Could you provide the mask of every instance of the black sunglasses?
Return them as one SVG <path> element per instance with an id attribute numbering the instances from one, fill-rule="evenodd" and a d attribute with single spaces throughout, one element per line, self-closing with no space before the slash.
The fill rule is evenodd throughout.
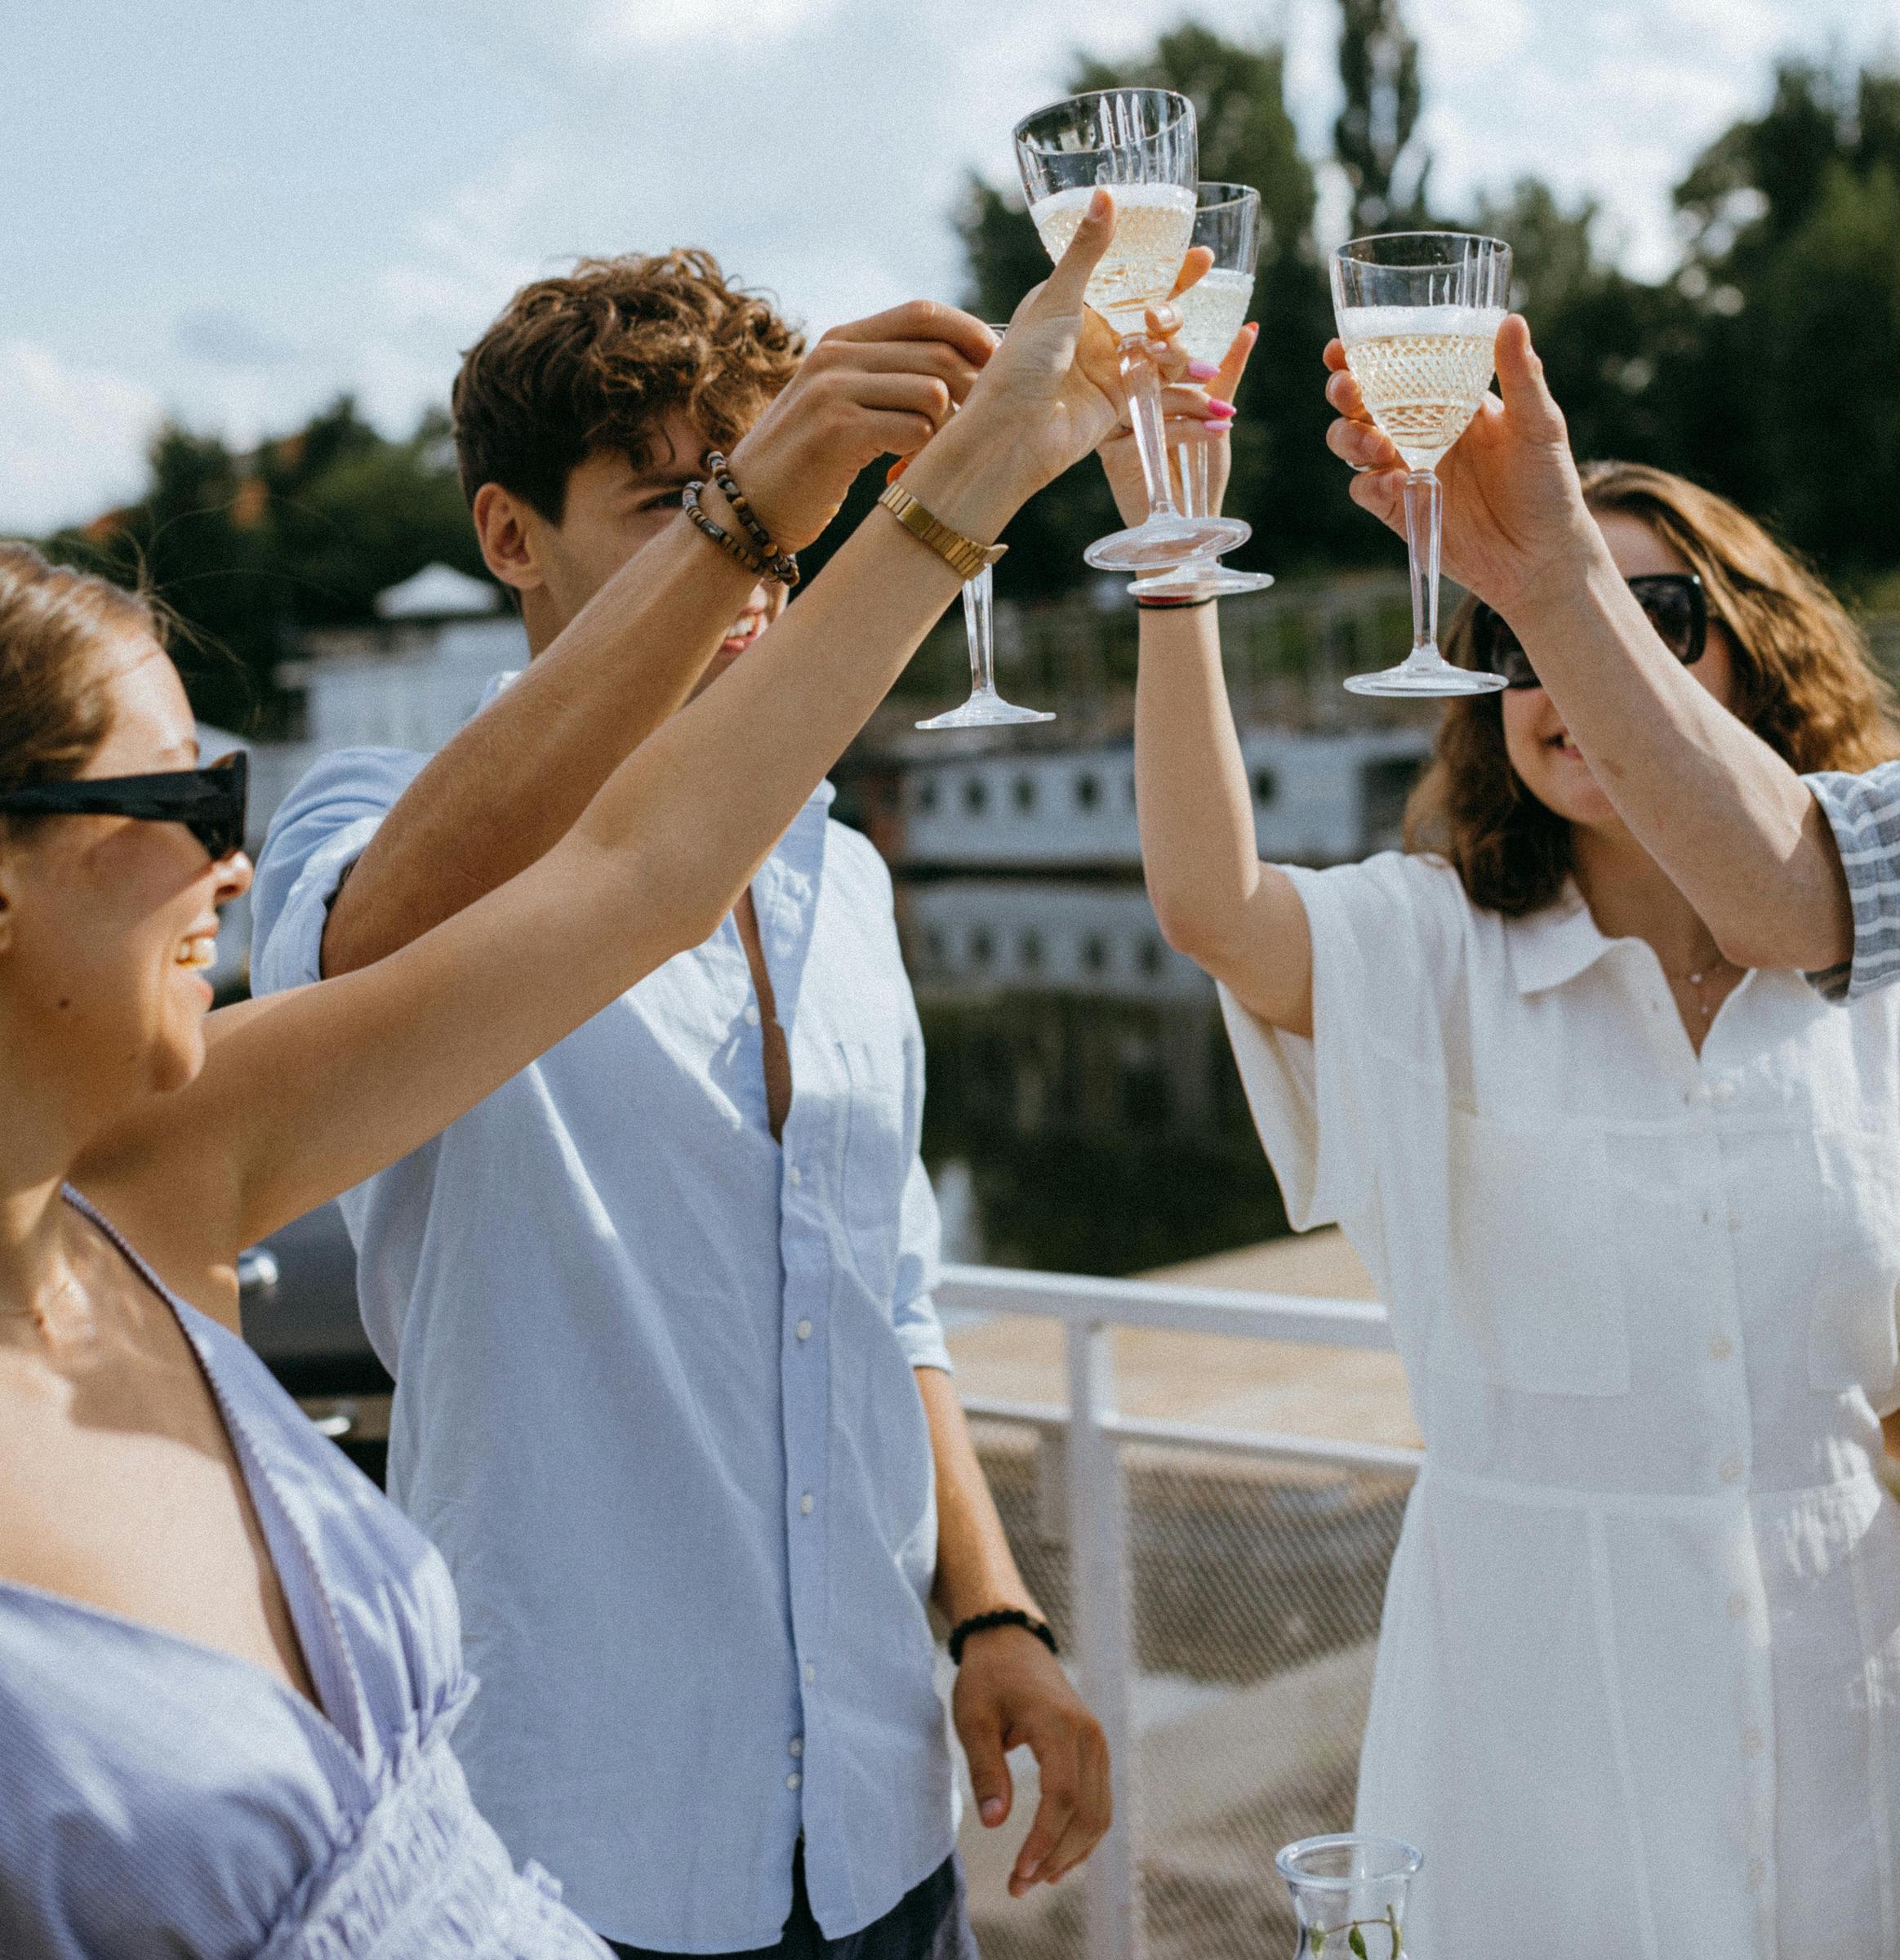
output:
<path id="1" fill-rule="evenodd" d="M 133 819 L 181 822 L 217 862 L 240 849 L 244 841 L 248 774 L 248 755 L 238 750 L 207 768 L 106 778 L 80 778 L 39 782 L 0 790 L 0 813 L 23 815 L 104 814 Z"/>
<path id="2" fill-rule="evenodd" d="M 1693 572 L 1640 575 L 1626 581 L 1659 637 L 1684 666 L 1695 665 L 1706 650 L 1708 617 L 1706 596 L 1701 578 Z M 1477 668 L 1502 676 L 1511 690 L 1541 685 L 1517 635 L 1494 610 L 1480 602 L 1472 616 L 1472 644 Z"/>

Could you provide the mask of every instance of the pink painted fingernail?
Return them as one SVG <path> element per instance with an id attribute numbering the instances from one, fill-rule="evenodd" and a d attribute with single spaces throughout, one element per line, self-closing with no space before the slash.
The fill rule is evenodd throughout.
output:
<path id="1" fill-rule="evenodd" d="M 1218 363 L 1199 359 L 1192 359 L 1188 363 L 1187 374 L 1195 381 L 1207 381 L 1217 376 L 1220 371 Z"/>
<path id="2" fill-rule="evenodd" d="M 993 1826 L 999 1821 L 1003 1815 L 1003 1806 L 1000 1798 L 990 1797 L 984 1801 L 980 1807 L 980 1814 L 984 1823 L 987 1825 Z"/>
<path id="3" fill-rule="evenodd" d="M 1209 396 L 1210 408 L 1217 414 L 1222 413 L 1230 415 L 1235 412 L 1235 405 L 1231 402 L 1218 397 Z"/>

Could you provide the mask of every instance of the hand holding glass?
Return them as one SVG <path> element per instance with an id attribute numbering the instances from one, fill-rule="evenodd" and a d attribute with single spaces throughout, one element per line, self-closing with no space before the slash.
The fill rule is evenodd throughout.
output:
<path id="1" fill-rule="evenodd" d="M 1146 350 L 1146 310 L 1168 301 L 1193 232 L 1199 152 L 1193 105 L 1182 96 L 1154 89 L 1119 89 L 1078 96 L 1026 118 L 1013 132 L 1017 158 L 1032 220 L 1052 260 L 1061 257 L 1097 187 L 1108 187 L 1116 203 L 1115 237 L 1089 280 L 1085 299 L 1120 337 L 1122 373 L 1148 497 L 1150 514 L 1141 524 L 1096 541 L 1084 553 L 1086 562 L 1101 569 L 1141 571 L 1164 568 L 1200 550 L 1229 550 L 1250 536 L 1249 528 L 1235 519 L 1183 516 L 1170 494 L 1158 374 Z"/>
<path id="2" fill-rule="evenodd" d="M 1405 662 L 1389 670 L 1346 680 L 1349 691 L 1371 695 L 1427 696 L 1487 693 L 1503 684 L 1497 676 L 1454 666 L 1444 660 L 1435 643 L 1443 496 L 1435 470 L 1476 413 L 1492 380 L 1497 334 L 1506 314 L 1511 259 L 1510 247 L 1494 238 L 1449 232 L 1386 234 L 1352 241 L 1333 256 L 1331 274 L 1338 330 L 1348 365 L 1373 422 L 1398 449 L 1407 466 L 1404 501 L 1412 587 L 1414 644 Z"/>
<path id="3" fill-rule="evenodd" d="M 1225 359 L 1245 321 L 1255 287 L 1261 198 L 1257 189 L 1237 184 L 1205 180 L 1199 185 L 1191 244 L 1213 252 L 1213 265 L 1199 281 L 1174 298 L 1183 321 L 1178 343 L 1193 360 L 1217 366 Z M 1275 583 L 1271 574 L 1244 572 L 1221 567 L 1212 553 L 1202 550 L 1166 571 L 1138 580 L 1132 589 L 1139 596 L 1212 596 L 1262 590 Z M 1203 439 L 1178 441 L 1174 452 L 1185 514 L 1192 519 L 1210 514 L 1210 445 Z"/>

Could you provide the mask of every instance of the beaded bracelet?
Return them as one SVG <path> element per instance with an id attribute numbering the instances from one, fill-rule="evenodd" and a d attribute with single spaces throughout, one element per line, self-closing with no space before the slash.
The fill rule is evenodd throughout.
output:
<path id="1" fill-rule="evenodd" d="M 704 484 L 702 480 L 693 480 L 684 485 L 682 494 L 682 507 L 692 524 L 743 568 L 760 578 L 769 575 L 769 568 L 753 555 L 731 534 L 704 512 L 698 500 Z"/>
<path id="2" fill-rule="evenodd" d="M 753 541 L 768 574 L 790 590 L 799 582 L 800 573 L 794 554 L 781 551 L 763 525 L 732 474 L 725 455 L 715 450 L 707 451 L 703 465 L 724 495 L 732 509 Z"/>
<path id="3" fill-rule="evenodd" d="M 1052 1655 L 1058 1655 L 1059 1650 L 1054 1633 L 1047 1623 L 1021 1609 L 998 1609 L 972 1616 L 959 1623 L 949 1635 L 948 1652 L 953 1665 L 959 1665 L 966 1641 L 977 1633 L 1006 1626 L 1020 1626 L 1043 1643 Z"/>

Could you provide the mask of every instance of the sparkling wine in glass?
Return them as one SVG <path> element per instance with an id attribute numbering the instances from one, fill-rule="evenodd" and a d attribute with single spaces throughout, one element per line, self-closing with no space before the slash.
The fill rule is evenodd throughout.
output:
<path id="1" fill-rule="evenodd" d="M 1019 706 L 1002 698 L 994 684 L 992 568 L 987 566 L 963 586 L 962 594 L 972 677 L 972 693 L 967 700 L 954 709 L 914 724 L 919 729 L 928 731 L 1023 724 L 1054 720 L 1054 713 Z M 1000 341 L 1005 328 L 994 324 L 990 329 Z"/>
<path id="2" fill-rule="evenodd" d="M 1083 555 L 1097 568 L 1141 572 L 1165 568 L 1199 550 L 1230 550 L 1251 534 L 1237 519 L 1186 516 L 1176 509 L 1170 492 L 1158 374 L 1146 350 L 1145 310 L 1168 299 L 1190 243 L 1195 212 L 1198 150 L 1194 107 L 1186 97 L 1162 90 L 1128 88 L 1074 96 L 1024 119 L 1013 131 L 1016 150 L 1031 218 L 1051 258 L 1058 260 L 1070 242 L 1097 187 L 1109 188 L 1115 203 L 1115 235 L 1086 287 L 1085 300 L 1119 337 L 1121 368 L 1150 508 L 1143 523 L 1094 542 Z"/>
<path id="3" fill-rule="evenodd" d="M 1224 359 L 1245 321 L 1254 290 L 1258 247 L 1260 198 L 1257 190 L 1244 185 L 1204 180 L 1199 185 L 1191 244 L 1213 252 L 1214 262 L 1200 280 L 1174 299 L 1183 321 L 1179 342 L 1192 359 L 1218 364 Z M 1212 553 L 1202 551 L 1166 571 L 1137 581 L 1132 588 L 1137 596 L 1204 596 L 1261 591 L 1274 584 L 1272 575 L 1223 568 Z M 1183 439 L 1174 448 L 1186 515 L 1204 518 L 1210 508 L 1210 445 L 1205 441 Z"/>
<path id="4" fill-rule="evenodd" d="M 1453 233 L 1413 233 L 1375 236 L 1350 242 L 1333 256 L 1331 273 L 1337 322 L 1346 360 L 1373 420 L 1398 449 L 1408 468 L 1404 494 L 1413 614 L 1413 644 L 1407 660 L 1390 670 L 1346 679 L 1348 690 L 1372 695 L 1428 696 L 1489 693 L 1504 684 L 1500 677 L 1453 666 L 1444 660 L 1435 643 L 1443 497 L 1435 469 L 1473 419 L 1493 377 L 1496 336 L 1507 311 L 1511 257 L 1510 247 L 1492 238 Z"/>

